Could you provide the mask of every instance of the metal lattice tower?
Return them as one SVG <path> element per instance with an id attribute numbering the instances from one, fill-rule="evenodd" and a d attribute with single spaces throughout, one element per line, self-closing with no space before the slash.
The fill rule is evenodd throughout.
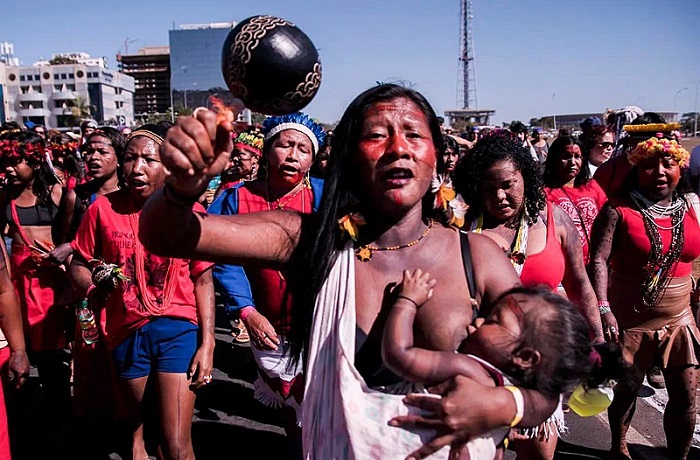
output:
<path id="1" fill-rule="evenodd" d="M 473 35 L 472 25 L 473 17 L 473 9 L 472 0 L 460 0 L 460 38 L 459 75 L 457 104 L 463 108 L 477 108 L 477 98 Z"/>

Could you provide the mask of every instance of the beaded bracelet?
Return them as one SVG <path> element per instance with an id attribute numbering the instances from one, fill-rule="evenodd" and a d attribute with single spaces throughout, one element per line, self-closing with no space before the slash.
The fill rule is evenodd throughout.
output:
<path id="1" fill-rule="evenodd" d="M 510 391 L 514 398 L 516 406 L 516 413 L 514 417 L 509 426 L 512 428 L 518 425 L 522 421 L 524 414 L 524 399 L 521 391 L 518 387 L 512 386 L 505 386 L 504 388 Z"/>

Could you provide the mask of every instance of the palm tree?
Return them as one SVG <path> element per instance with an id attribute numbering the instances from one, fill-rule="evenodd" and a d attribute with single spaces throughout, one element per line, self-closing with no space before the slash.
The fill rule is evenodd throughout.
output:
<path id="1" fill-rule="evenodd" d="M 70 109 L 70 113 L 74 119 L 74 125 L 78 125 L 82 119 L 91 118 L 92 116 L 92 112 L 96 109 L 95 106 L 91 105 L 89 99 L 82 96 L 77 96 L 72 102 Z"/>

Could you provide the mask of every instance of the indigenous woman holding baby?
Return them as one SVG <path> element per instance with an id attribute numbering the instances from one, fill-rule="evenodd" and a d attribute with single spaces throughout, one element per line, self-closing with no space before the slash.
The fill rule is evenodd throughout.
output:
<path id="1" fill-rule="evenodd" d="M 191 206 L 211 179 L 226 165 L 231 126 L 225 123 L 217 126 L 214 113 L 199 110 L 197 117 L 180 118 L 162 146 L 162 156 L 175 179 L 146 203 L 139 236 L 150 251 L 177 257 L 197 257 L 217 262 L 289 267 L 294 302 L 290 341 L 293 352 L 306 355 L 307 381 L 301 421 L 306 458 L 375 458 L 409 445 L 416 449 L 411 455 L 419 459 L 448 445 L 461 445 L 472 435 L 502 425 L 534 426 L 546 419 L 556 406 L 556 400 L 530 390 L 517 390 L 522 400 L 506 389 L 485 387 L 465 377 L 456 377 L 439 386 L 442 400 L 421 395 L 397 396 L 381 392 L 402 380 L 383 369 L 380 348 L 385 316 L 396 295 L 391 289 L 400 282 L 403 269 L 421 268 L 439 275 L 431 297 L 416 315 L 416 344 L 426 349 L 454 352 L 466 337 L 472 319 L 471 298 L 486 312 L 503 293 L 521 284 L 499 247 L 481 235 L 465 235 L 429 218 L 433 197 L 427 195 L 442 142 L 437 117 L 424 97 L 412 90 L 388 83 L 365 91 L 351 103 L 336 129 L 321 208 L 318 215 L 304 215 L 286 210 L 228 216 L 205 215 L 192 212 Z M 424 445 L 415 432 L 419 428 L 433 429 L 433 440 Z M 430 415 L 408 414 L 404 402 L 428 410 Z M 468 278 L 474 279 L 475 288 L 470 292 Z"/>
<path id="2" fill-rule="evenodd" d="M 689 153 L 670 136 L 672 125 L 657 124 L 649 125 L 638 124 L 623 127 L 632 137 L 646 132 L 649 137 L 636 145 L 627 157 L 632 168 L 627 177 L 622 192 L 604 206 L 593 227 L 590 272 L 601 310 L 604 329 L 607 339 L 620 342 L 625 360 L 632 366 L 626 377 L 615 388 L 615 397 L 608 411 L 612 436 L 611 452 L 615 457 L 629 458 L 626 436 L 635 408 L 637 391 L 641 386 L 645 372 L 659 359 L 668 391 L 669 400 L 664 413 L 664 428 L 666 432 L 669 458 L 677 459 L 686 458 L 690 449 L 696 418 L 696 391 L 698 384 L 700 357 L 700 334 L 690 307 L 691 279 L 691 262 L 700 255 L 700 233 L 696 211 L 688 198 L 677 190 L 682 171 L 689 163 Z"/>

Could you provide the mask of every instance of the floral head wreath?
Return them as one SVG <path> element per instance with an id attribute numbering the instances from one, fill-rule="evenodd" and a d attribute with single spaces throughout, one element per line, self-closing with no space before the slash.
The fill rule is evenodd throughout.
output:
<path id="1" fill-rule="evenodd" d="M 263 148 L 264 138 L 261 132 L 255 131 L 249 132 L 243 132 L 233 139 L 233 143 L 235 148 L 244 149 L 249 151 L 253 153 L 257 156 L 260 156 Z"/>
<path id="2" fill-rule="evenodd" d="M 59 162 L 65 158 L 77 152 L 79 146 L 77 141 L 71 141 L 66 143 L 51 143 L 48 147 L 51 154 L 51 159 L 55 162 Z"/>
<path id="3" fill-rule="evenodd" d="M 39 164 L 46 160 L 46 150 L 42 144 L 37 142 L 33 143 L 20 142 L 16 140 L 2 140 L 0 143 L 0 159 L 13 161 L 24 160 L 30 163 Z"/>
<path id="4" fill-rule="evenodd" d="M 301 112 L 297 112 L 290 114 L 268 118 L 263 121 L 263 128 L 264 140 L 267 141 L 280 132 L 285 130 L 292 129 L 296 130 L 304 134 L 309 138 L 313 145 L 313 154 L 317 154 L 325 138 L 325 133 L 322 126 Z"/>
<path id="5" fill-rule="evenodd" d="M 628 156 L 628 160 L 632 165 L 636 165 L 641 161 L 647 158 L 658 157 L 671 157 L 678 163 L 681 168 L 687 167 L 689 163 L 690 153 L 675 140 L 665 138 L 661 131 L 657 135 L 646 140 L 638 143 L 634 149 Z"/>

